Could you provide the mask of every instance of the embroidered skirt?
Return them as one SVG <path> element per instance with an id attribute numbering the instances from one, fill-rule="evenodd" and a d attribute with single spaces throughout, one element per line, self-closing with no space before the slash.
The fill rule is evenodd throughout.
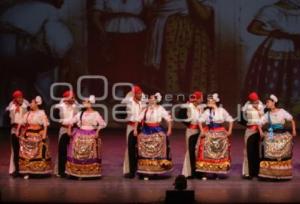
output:
<path id="1" fill-rule="evenodd" d="M 47 139 L 43 139 L 44 130 L 42 126 L 36 125 L 30 125 L 27 127 L 21 129 L 21 135 L 19 140 L 20 144 L 19 155 L 19 173 L 24 174 L 49 174 L 52 172 L 51 165 L 51 158 L 49 152 L 49 148 Z"/>
<path id="2" fill-rule="evenodd" d="M 293 140 L 292 136 L 288 131 L 283 133 L 274 133 L 272 138 L 268 132 L 267 136 L 264 140 L 262 148 L 262 158 L 260 162 L 259 176 L 263 178 L 280 179 L 292 179 L 292 152 Z"/>
<path id="3" fill-rule="evenodd" d="M 227 174 L 230 169 L 231 162 L 230 151 L 230 142 L 228 137 L 224 128 L 218 128 L 216 129 L 208 130 L 204 133 L 204 137 L 199 138 L 198 143 L 198 149 L 196 165 L 196 171 L 206 173 L 212 173 Z"/>
<path id="4" fill-rule="evenodd" d="M 165 132 L 162 127 L 158 126 L 156 127 L 152 127 L 144 126 L 141 132 L 138 136 L 137 140 L 138 148 L 138 168 L 137 172 L 143 174 L 164 174 L 172 170 L 173 165 L 171 160 L 169 147 L 168 144 L 168 138 Z"/>
<path id="5" fill-rule="evenodd" d="M 68 148 L 66 168 L 66 174 L 77 177 L 101 177 L 101 140 L 96 134 L 96 130 L 92 130 L 74 129 Z"/>

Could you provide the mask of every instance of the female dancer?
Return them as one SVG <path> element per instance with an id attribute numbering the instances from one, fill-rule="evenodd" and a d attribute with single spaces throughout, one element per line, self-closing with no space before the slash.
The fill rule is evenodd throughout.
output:
<path id="1" fill-rule="evenodd" d="M 266 105 L 268 112 L 263 116 L 261 120 L 262 125 L 268 124 L 268 128 L 265 134 L 260 126 L 260 133 L 263 137 L 264 141 L 263 142 L 262 157 L 260 163 L 259 175 L 261 178 L 278 179 L 292 179 L 292 141 L 296 134 L 296 126 L 294 121 L 292 115 L 283 109 L 278 107 L 278 99 L 275 95 L 271 95 L 266 101 Z M 292 123 L 292 134 L 287 131 L 284 127 L 287 121 Z"/>
<path id="2" fill-rule="evenodd" d="M 162 106 L 158 104 L 161 101 L 162 97 L 160 93 L 157 93 L 150 96 L 149 100 L 149 104 L 147 108 L 142 112 L 140 119 L 142 122 L 142 129 L 140 134 L 138 134 L 137 125 L 135 127 L 134 133 L 137 137 L 138 153 L 138 163 L 137 172 L 143 176 L 156 175 L 161 175 L 171 171 L 173 166 L 170 155 L 169 141 L 168 138 L 172 132 L 172 120 L 169 114 Z M 168 123 L 168 127 L 166 132 L 161 125 L 163 119 Z"/>
<path id="3" fill-rule="evenodd" d="M 68 134 L 72 137 L 71 138 L 68 148 L 66 168 L 66 174 L 70 176 L 81 178 L 94 178 L 101 177 L 101 140 L 99 136 L 99 131 L 105 127 L 106 127 L 106 124 L 99 113 L 100 112 L 95 111 L 92 106 L 95 102 L 95 97 L 93 95 L 83 101 L 84 110 L 78 113 L 73 119 L 72 123 L 78 125 L 71 133 L 71 126 L 69 126 Z"/>
<path id="4" fill-rule="evenodd" d="M 220 100 L 218 94 L 212 94 L 214 95 L 209 95 L 207 101 L 207 105 L 208 109 L 204 111 L 200 119 L 199 123 L 201 135 L 198 141 L 199 148 L 198 149 L 198 156 L 196 164 L 196 171 L 204 173 L 211 173 L 217 178 L 219 174 L 227 174 L 230 168 L 231 163 L 230 152 L 230 138 L 229 138 L 232 133 L 233 119 L 223 107 L 220 107 Z M 226 130 L 224 126 L 225 121 L 229 123 L 229 128 Z M 203 122 L 207 126 L 203 127 Z M 203 176 L 203 180 L 207 179 Z"/>
<path id="5" fill-rule="evenodd" d="M 30 106 L 30 110 L 23 117 L 22 124 L 18 124 L 17 132 L 19 136 L 19 142 L 20 146 L 19 155 L 19 173 L 24 175 L 24 179 L 28 179 L 30 175 L 48 175 L 52 172 L 51 165 L 51 159 L 49 151 L 47 132 L 47 127 L 49 126 L 49 122 L 45 112 L 46 111 L 39 109 L 42 104 L 42 97 L 38 96 L 32 100 Z"/>

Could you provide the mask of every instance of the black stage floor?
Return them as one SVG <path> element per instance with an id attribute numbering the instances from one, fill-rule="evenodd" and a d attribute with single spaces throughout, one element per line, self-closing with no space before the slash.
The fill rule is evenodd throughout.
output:
<path id="1" fill-rule="evenodd" d="M 103 178 L 99 180 L 73 180 L 57 178 L 53 176 L 49 178 L 24 180 L 23 178 L 11 178 L 8 174 L 8 165 L 10 150 L 9 136 L 7 131 L 1 131 L 0 142 L 0 176 L 1 198 L 1 202 L 43 202 L 52 203 L 57 202 L 64 203 L 68 202 L 77 203 L 162 203 L 165 197 L 165 191 L 174 187 L 172 185 L 176 176 L 181 173 L 185 147 L 184 131 L 178 130 L 170 137 L 171 141 L 172 155 L 175 166 L 172 177 L 164 179 L 144 181 L 137 178 L 133 179 L 126 179 L 122 177 L 122 164 L 125 146 L 125 141 L 124 130 L 106 130 L 102 133 L 103 137 Z M 255 202 L 272 203 L 300 202 L 300 147 L 299 138 L 296 139 L 294 150 L 294 177 L 291 181 L 279 182 L 270 182 L 254 180 L 245 180 L 241 179 L 243 143 L 243 132 L 237 130 L 234 134 L 232 144 L 232 168 L 229 177 L 223 180 L 210 180 L 204 181 L 196 179 L 192 180 L 188 180 L 188 188 L 195 190 L 197 203 L 251 203 Z M 57 141 L 57 136 L 51 133 L 51 148 L 53 157 L 56 153 Z"/>

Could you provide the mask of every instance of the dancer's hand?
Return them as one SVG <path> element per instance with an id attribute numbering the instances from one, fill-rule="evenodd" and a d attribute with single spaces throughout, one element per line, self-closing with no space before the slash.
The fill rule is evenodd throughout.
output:
<path id="1" fill-rule="evenodd" d="M 232 135 L 232 131 L 226 131 L 227 138 L 228 137 Z"/>
<path id="2" fill-rule="evenodd" d="M 205 134 L 201 132 L 199 135 L 200 138 L 204 138 L 205 136 Z"/>
<path id="3" fill-rule="evenodd" d="M 72 135 L 71 129 L 68 129 L 67 133 L 69 137 L 70 136 Z"/>
<path id="4" fill-rule="evenodd" d="M 266 134 L 264 133 L 260 133 L 260 137 L 262 141 L 266 136 Z"/>
<path id="5" fill-rule="evenodd" d="M 46 140 L 47 134 L 47 132 L 45 130 L 42 136 L 43 141 L 45 138 Z"/>
<path id="6" fill-rule="evenodd" d="M 296 131 L 293 131 L 292 134 L 293 137 L 296 137 L 297 134 Z"/>
<path id="7" fill-rule="evenodd" d="M 263 129 L 259 129 L 259 133 L 262 138 L 264 135 L 265 135 L 263 131 L 261 130 Z"/>
<path id="8" fill-rule="evenodd" d="M 138 132 L 137 129 L 135 129 L 133 134 L 135 135 L 133 136 L 138 136 Z"/>
<path id="9" fill-rule="evenodd" d="M 168 130 L 167 132 L 167 136 L 170 136 L 172 134 L 172 130 Z"/>

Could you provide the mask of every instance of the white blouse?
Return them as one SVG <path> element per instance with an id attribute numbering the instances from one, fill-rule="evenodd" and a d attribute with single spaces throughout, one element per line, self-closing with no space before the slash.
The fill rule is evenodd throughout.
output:
<path id="1" fill-rule="evenodd" d="M 77 102 L 71 105 L 69 105 L 62 101 L 62 102 L 58 103 L 60 104 L 55 105 L 55 108 L 59 109 L 60 112 L 59 113 L 60 120 L 58 121 L 63 125 L 71 125 L 72 123 L 73 117 L 77 114 L 79 110 L 79 106 Z"/>
<path id="2" fill-rule="evenodd" d="M 23 123 L 23 119 L 24 115 L 27 111 L 28 106 L 29 108 L 29 103 L 28 101 L 24 99 L 22 104 L 19 108 L 19 111 L 17 111 L 17 105 L 12 101 L 11 101 L 6 109 L 6 111 L 9 111 L 9 115 L 11 124 L 21 124 Z"/>
<path id="3" fill-rule="evenodd" d="M 187 121 L 189 121 L 191 124 L 196 125 L 197 125 L 201 116 L 201 115 L 204 111 L 204 109 L 205 105 L 200 105 L 196 106 L 192 103 L 187 103 L 182 106 L 182 108 L 187 108 L 187 118 L 188 116 Z"/>
<path id="4" fill-rule="evenodd" d="M 127 116 L 126 120 L 129 122 L 138 122 L 140 117 L 140 115 L 143 109 L 144 109 L 144 105 L 141 101 L 137 102 L 132 98 L 134 97 L 129 97 L 131 98 L 126 98 L 126 100 L 123 100 L 122 103 L 125 104 L 126 104 L 126 110 Z"/>
<path id="5" fill-rule="evenodd" d="M 210 122 L 212 122 L 216 123 L 221 124 L 225 122 L 231 122 L 235 121 L 233 119 L 225 109 L 221 107 L 219 107 L 214 110 L 212 110 L 212 114 L 209 109 L 205 110 L 204 112 L 201 116 L 199 120 L 199 122 L 203 123 L 210 124 Z M 209 118 L 212 117 L 211 119 Z"/>
<path id="6" fill-rule="evenodd" d="M 82 115 L 82 112 L 77 113 L 75 117 L 73 118 L 72 122 L 73 124 L 77 124 L 80 128 L 87 130 L 99 129 L 98 130 L 105 128 L 107 125 L 99 113 L 100 112 L 95 111 L 91 112 L 87 112 L 85 111 Z"/>
<path id="7" fill-rule="evenodd" d="M 159 105 L 158 105 L 154 107 L 149 107 L 144 110 L 143 111 L 140 115 L 139 121 L 143 121 L 143 119 L 145 123 L 160 123 L 163 119 L 169 122 L 172 121 L 171 115 L 166 110 L 163 106 Z"/>
<path id="8" fill-rule="evenodd" d="M 45 127 L 49 126 L 49 121 L 46 114 L 44 110 L 39 110 L 35 111 L 30 111 L 25 114 L 23 118 L 23 124 L 36 125 L 43 125 Z"/>
<path id="9" fill-rule="evenodd" d="M 118 16 L 114 16 L 106 21 L 104 27 L 105 27 L 105 31 L 109 32 L 120 33 L 134 33 L 143 31 L 146 27 L 144 22 L 139 16 L 143 10 L 146 6 L 150 6 L 153 0 L 125 0 L 127 1 L 121 0 L 96 0 L 95 3 L 94 9 L 104 12 L 112 14 L 121 14 Z M 122 13 L 125 14 L 131 14 L 127 16 L 125 15 L 122 16 Z"/>
<path id="10" fill-rule="evenodd" d="M 286 32 L 290 34 L 300 34 L 300 9 L 297 9 L 291 10 L 280 7 L 276 5 L 270 5 L 261 8 L 258 13 L 255 17 L 255 20 L 257 20 L 264 23 L 265 25 L 265 29 L 272 31 L 272 30 L 277 29 Z M 286 52 L 293 51 L 295 50 L 293 41 L 288 39 L 277 39 L 273 38 L 275 39 L 270 39 L 271 45 L 271 49 L 275 51 L 282 51 Z"/>
<path id="11" fill-rule="evenodd" d="M 258 110 L 254 108 L 252 104 L 248 101 L 249 102 L 246 102 L 242 109 L 243 113 L 244 112 L 246 120 L 247 120 L 247 124 L 248 126 L 255 125 L 259 125 L 261 120 L 261 117 L 264 113 L 264 108 L 265 108 L 262 102 L 260 101 L 259 100 Z"/>
<path id="12" fill-rule="evenodd" d="M 290 121 L 293 120 L 293 116 L 285 110 L 283 109 L 279 109 L 278 111 L 274 112 L 270 112 L 270 116 L 272 124 L 279 124 L 284 125 L 286 121 Z M 269 123 L 269 119 L 268 114 L 267 112 L 261 119 L 261 124 L 263 125 Z"/>

